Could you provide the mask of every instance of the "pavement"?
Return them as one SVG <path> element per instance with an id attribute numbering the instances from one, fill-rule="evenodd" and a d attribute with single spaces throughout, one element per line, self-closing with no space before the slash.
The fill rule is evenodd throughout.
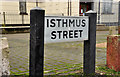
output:
<path id="1" fill-rule="evenodd" d="M 67 43 L 57 43 L 49 44 L 45 44 L 45 57 L 44 62 L 45 66 L 44 67 L 44 71 L 47 72 L 52 71 L 56 69 L 62 69 L 59 71 L 64 71 L 68 69 L 63 69 L 67 66 L 69 67 L 71 65 L 77 65 L 77 64 L 82 66 L 83 62 L 83 42 L 69 42 Z M 3 34 L 3 37 L 7 37 L 10 49 L 9 57 L 11 70 L 11 74 L 27 74 L 29 71 L 29 39 L 30 34 L 28 33 L 19 33 L 17 34 Z M 110 33 L 107 31 L 97 31 L 97 35 L 96 40 L 97 44 L 96 55 L 96 65 L 99 66 L 105 66 L 106 64 L 106 49 L 107 35 Z M 48 73 L 44 73 L 47 74 L 56 74 L 52 72 Z M 73 67 L 72 69 L 74 69 Z"/>

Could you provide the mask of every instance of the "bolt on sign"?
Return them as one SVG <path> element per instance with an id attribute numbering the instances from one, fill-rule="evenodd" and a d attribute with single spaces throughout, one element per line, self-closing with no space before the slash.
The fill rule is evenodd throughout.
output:
<path id="1" fill-rule="evenodd" d="M 49 43 L 62 42 L 78 41 L 88 40 L 88 33 L 89 21 L 87 16 L 77 17 L 73 16 L 75 17 L 70 16 L 72 17 L 64 16 L 46 16 L 45 19 L 45 43 Z"/>

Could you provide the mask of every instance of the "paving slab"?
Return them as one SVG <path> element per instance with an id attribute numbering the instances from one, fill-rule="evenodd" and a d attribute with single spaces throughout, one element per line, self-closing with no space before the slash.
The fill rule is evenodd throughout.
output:
<path id="1" fill-rule="evenodd" d="M 63 69 L 67 66 L 65 65 L 74 64 L 81 64 L 82 66 L 83 62 L 83 42 L 82 42 L 76 41 L 78 42 L 61 43 L 45 44 L 45 57 L 44 61 L 45 67 L 44 65 L 45 71 L 54 70 L 54 68 L 59 68 Z M 28 74 L 29 66 L 29 39 L 30 41 L 29 37 L 29 33 L 19 33 L 17 34 L 4 34 L 2 35 L 8 38 L 8 41 L 10 49 L 10 53 L 9 57 L 10 61 L 11 71 L 16 72 L 17 70 L 18 69 L 22 71 L 27 71 Z M 106 65 L 106 47 L 98 47 L 96 50 L 96 64 L 99 65 Z M 97 35 L 96 40 L 97 38 L 97 44 L 103 43 L 102 44 L 106 42 L 106 39 L 109 32 L 107 31 L 97 31 Z M 20 72 L 19 72 L 17 73 L 22 73 Z M 53 73 L 52 73 L 50 74 L 55 74 Z"/>

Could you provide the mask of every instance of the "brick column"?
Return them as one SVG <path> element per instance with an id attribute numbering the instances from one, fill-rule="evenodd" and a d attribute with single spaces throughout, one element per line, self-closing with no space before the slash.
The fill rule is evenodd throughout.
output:
<path id="1" fill-rule="evenodd" d="M 106 62 L 108 67 L 111 69 L 114 69 L 116 71 L 120 71 L 120 35 L 111 35 L 107 37 L 107 62 Z"/>

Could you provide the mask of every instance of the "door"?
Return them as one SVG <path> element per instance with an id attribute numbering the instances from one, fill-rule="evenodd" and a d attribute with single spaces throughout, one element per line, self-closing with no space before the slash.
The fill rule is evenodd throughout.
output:
<path id="1" fill-rule="evenodd" d="M 80 2 L 80 7 L 79 14 L 80 16 L 85 15 L 83 14 L 89 10 L 91 10 L 91 3 L 90 2 L 88 3 Z"/>

